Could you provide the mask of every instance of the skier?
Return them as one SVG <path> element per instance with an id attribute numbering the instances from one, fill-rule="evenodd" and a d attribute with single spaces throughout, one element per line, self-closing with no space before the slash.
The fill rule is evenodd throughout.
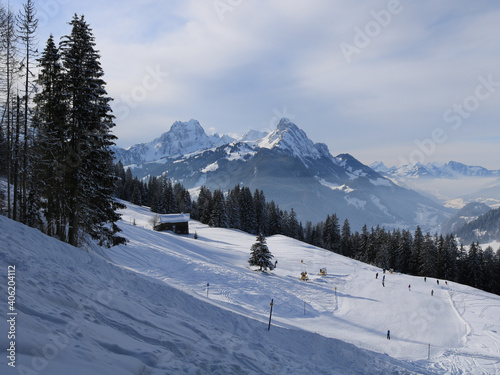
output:
<path id="1" fill-rule="evenodd" d="M 390 330 L 388 330 L 387 333 L 387 339 L 390 340 Z"/>
<path id="2" fill-rule="evenodd" d="M 411 284 L 409 284 L 408 287 L 409 291 L 411 291 Z"/>
<path id="3" fill-rule="evenodd" d="M 277 266 L 278 261 L 276 259 L 274 266 L 275 269 Z"/>
<path id="4" fill-rule="evenodd" d="M 437 281 L 437 285 L 439 285 L 439 280 L 435 280 Z"/>
<path id="5" fill-rule="evenodd" d="M 426 282 L 426 277 L 424 277 L 424 282 Z"/>
<path id="6" fill-rule="evenodd" d="M 435 291 L 431 290 L 431 296 L 433 296 L 434 292 Z"/>
<path id="7" fill-rule="evenodd" d="M 378 273 L 376 273 L 376 279 L 378 279 Z"/>

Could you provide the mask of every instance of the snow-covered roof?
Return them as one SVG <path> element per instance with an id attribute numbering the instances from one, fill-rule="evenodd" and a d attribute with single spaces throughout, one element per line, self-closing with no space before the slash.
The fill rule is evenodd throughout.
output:
<path id="1" fill-rule="evenodd" d="M 161 224 L 162 223 L 173 223 L 186 222 L 190 220 L 190 214 L 188 213 L 181 213 L 179 214 L 161 214 L 159 215 Z"/>

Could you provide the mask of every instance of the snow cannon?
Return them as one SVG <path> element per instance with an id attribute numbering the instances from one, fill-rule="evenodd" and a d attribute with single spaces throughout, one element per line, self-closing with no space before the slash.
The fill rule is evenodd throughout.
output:
<path id="1" fill-rule="evenodd" d="M 327 274 L 327 269 L 325 268 L 321 268 L 320 271 L 320 275 L 322 276 L 326 276 Z"/>
<path id="2" fill-rule="evenodd" d="M 309 280 L 308 276 L 306 271 L 302 271 L 304 272 L 301 272 L 301 277 L 300 279 L 305 281 Z"/>

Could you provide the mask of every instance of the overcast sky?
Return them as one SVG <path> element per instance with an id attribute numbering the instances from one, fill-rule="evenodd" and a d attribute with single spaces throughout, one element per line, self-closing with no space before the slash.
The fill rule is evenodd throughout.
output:
<path id="1" fill-rule="evenodd" d="M 500 1 L 444 0 L 399 1 L 317 0 L 171 0 L 167 1 L 131 0 L 35 0 L 40 20 L 40 51 L 44 48 L 49 33 L 53 33 L 57 40 L 70 32 L 68 23 L 75 13 L 84 14 L 94 33 L 107 83 L 108 94 L 115 99 L 113 104 L 116 120 L 114 132 L 119 138 L 117 144 L 122 147 L 151 140 L 168 130 L 174 121 L 197 119 L 208 133 L 241 135 L 250 129 L 270 131 L 275 127 L 280 117 L 288 117 L 307 133 L 313 141 L 326 143 L 332 154 L 350 153 L 365 164 L 380 160 L 389 165 L 400 165 L 405 162 L 456 161 L 500 170 Z M 12 8 L 17 11 L 22 0 L 11 1 Z"/>

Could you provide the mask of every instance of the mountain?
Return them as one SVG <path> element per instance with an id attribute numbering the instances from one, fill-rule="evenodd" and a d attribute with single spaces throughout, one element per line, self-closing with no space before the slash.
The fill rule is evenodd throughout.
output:
<path id="1" fill-rule="evenodd" d="M 207 149 L 231 142 L 235 139 L 228 136 L 220 136 L 216 134 L 212 136 L 208 136 L 197 120 L 191 120 L 187 122 L 176 121 L 172 126 L 170 130 L 164 133 L 159 137 L 148 143 L 137 144 L 127 149 L 118 148 L 114 148 L 115 158 L 122 161 L 125 165 L 140 164 L 160 160 L 167 157 L 188 154 L 200 150 Z"/>
<path id="2" fill-rule="evenodd" d="M 284 375 L 293 374 L 495 374 L 500 360 L 498 350 L 500 297 L 474 288 L 451 282 L 437 284 L 435 279 L 387 273 L 384 289 L 374 275 L 380 269 L 282 236 L 267 237 L 269 248 L 279 265 L 273 272 L 256 272 L 247 263 L 255 237 L 236 230 L 212 228 L 194 221 L 189 222 L 191 233 L 197 232 L 199 239 L 151 230 L 149 222 L 154 215 L 145 208 L 129 205 L 118 224 L 128 243 L 109 249 L 88 245 L 84 251 L 0 215 L 0 267 L 5 273 L 3 293 L 13 295 L 12 283 L 16 284 L 15 314 L 15 324 L 10 324 L 5 301 L 1 343 L 6 350 L 0 364 L 0 373 L 4 375 L 25 374 L 75 375 L 254 374 Z M 10 341 L 14 341 L 16 368 L 9 366 Z M 309 282 L 299 281 L 303 269 L 309 271 Z M 318 275 L 321 267 L 327 267 L 327 276 Z M 388 329 L 392 331 L 390 342 L 385 336 Z M 273 304 L 271 325 L 269 329 L 271 300 Z M 15 339 L 6 339 L 15 329 Z"/>
<path id="3" fill-rule="evenodd" d="M 451 161 L 447 163 L 432 162 L 424 165 L 419 162 L 415 164 L 409 164 L 398 167 L 387 167 L 381 162 L 374 162 L 369 166 L 383 175 L 397 178 L 401 178 L 405 177 L 410 178 L 428 177 L 449 179 L 453 178 L 470 177 L 500 177 L 500 170 L 491 170 L 478 166 L 469 166 L 455 161 Z"/>
<path id="4" fill-rule="evenodd" d="M 224 137 L 212 138 L 207 136 L 197 122 L 175 123 L 171 130 L 156 140 L 144 145 L 132 146 L 128 151 L 117 150 L 116 155 L 126 165 L 133 166 L 132 173 L 142 179 L 150 175 L 158 176 L 164 173 L 193 191 L 203 185 L 213 189 L 229 190 L 237 184 L 263 190 L 268 201 L 273 200 L 284 210 L 295 210 L 299 220 L 317 222 L 325 220 L 326 216 L 336 213 L 341 222 L 348 217 L 353 229 L 359 230 L 365 223 L 369 226 L 383 225 L 389 227 L 399 226 L 413 228 L 420 224 L 423 228 L 432 228 L 450 216 L 451 211 L 413 191 L 400 187 L 348 154 L 332 156 L 326 144 L 312 142 L 303 130 L 284 117 L 275 129 L 266 135 L 254 133 L 241 139 L 224 143 Z M 191 141 L 182 143 L 183 147 L 173 147 L 167 143 L 172 140 L 187 139 Z M 184 137 L 178 134 L 197 134 Z M 132 150 L 143 150 L 139 154 Z"/>
<path id="5" fill-rule="evenodd" d="M 469 244 L 473 242 L 487 243 L 493 241 L 500 241 L 500 208 L 490 210 L 476 218 L 454 229 L 453 232 L 460 240 L 463 244 Z"/>
<path id="6" fill-rule="evenodd" d="M 445 234 L 450 233 L 455 233 L 461 227 L 468 223 L 473 221 L 482 215 L 491 210 L 489 206 L 479 202 L 471 202 L 466 205 L 446 221 L 441 225 L 441 232 Z"/>
<path id="7" fill-rule="evenodd" d="M 409 164 L 398 167 L 387 167 L 381 162 L 372 163 L 370 167 L 400 186 L 412 189 L 441 203 L 448 207 L 459 209 L 471 202 L 481 202 L 493 207 L 500 206 L 500 170 L 491 170 L 478 166 L 471 166 L 453 161 L 446 163 L 439 163 L 435 162 L 425 164 L 417 163 L 413 165 Z"/>

